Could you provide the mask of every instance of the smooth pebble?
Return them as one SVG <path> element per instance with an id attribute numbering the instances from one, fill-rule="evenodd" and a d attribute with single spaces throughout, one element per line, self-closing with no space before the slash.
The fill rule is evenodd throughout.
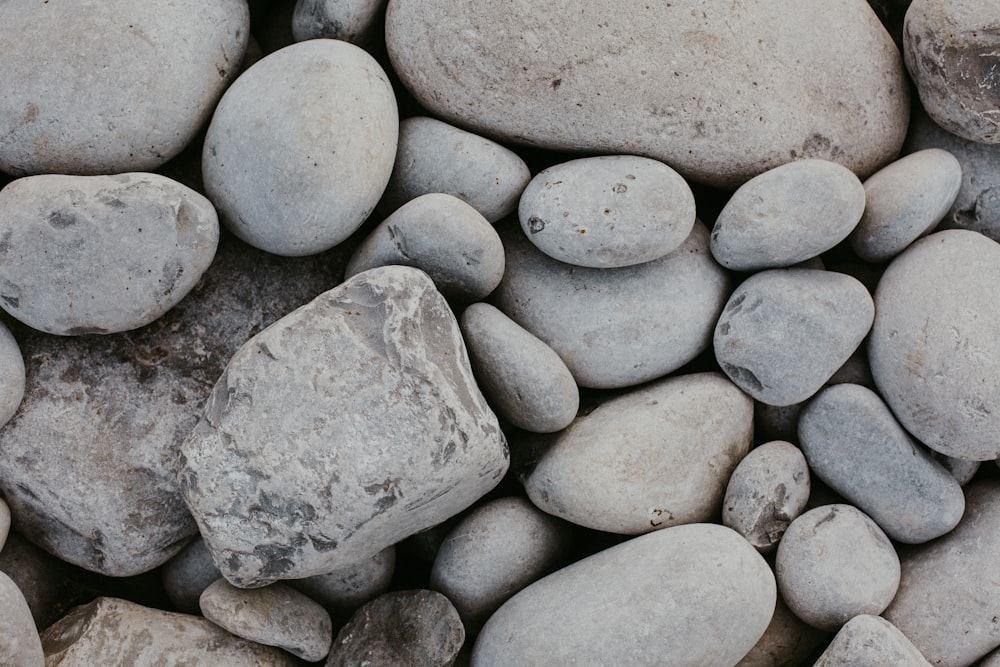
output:
<path id="1" fill-rule="evenodd" d="M 0 664 L 16 667 L 43 667 L 46 663 L 41 642 L 30 609 L 24 596 L 14 581 L 4 573 L 0 571 L 0 609 L 3 613 L 0 617 Z"/>
<path id="2" fill-rule="evenodd" d="M 908 638 L 893 625 L 881 617 L 867 614 L 863 614 L 854 617 L 843 626 L 817 661 L 813 667 L 883 667 L 891 665 L 895 667 L 931 667 L 931 663 L 926 660 Z"/>
<path id="3" fill-rule="evenodd" d="M 162 573 L 163 588 L 168 598 L 177 610 L 184 613 L 197 615 L 201 613 L 199 602 L 202 592 L 222 576 L 212 559 L 204 540 L 198 537 L 193 540 L 181 551 L 163 566 Z"/>
<path id="4" fill-rule="evenodd" d="M 363 46 L 373 38 L 381 26 L 381 12 L 385 6 L 387 0 L 297 0 L 292 15 L 291 29 L 294 40 L 298 42 L 314 39 L 336 39 Z"/>
<path id="5" fill-rule="evenodd" d="M 372 557 L 330 572 L 302 579 L 287 580 L 287 584 L 307 595 L 320 604 L 338 619 L 350 615 L 364 604 L 389 590 L 395 570 L 396 562 L 396 546 L 392 545 L 380 551 Z"/>
<path id="6" fill-rule="evenodd" d="M 0 428 L 14 416 L 24 397 L 26 379 L 24 362 L 21 351 L 14 336 L 4 324 L 0 322 L 0 378 Z"/>

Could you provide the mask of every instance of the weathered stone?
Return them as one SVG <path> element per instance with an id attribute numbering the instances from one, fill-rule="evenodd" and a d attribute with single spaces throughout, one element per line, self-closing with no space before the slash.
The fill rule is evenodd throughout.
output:
<path id="1" fill-rule="evenodd" d="M 324 38 L 341 40 L 361 45 L 369 41 L 381 26 L 381 13 L 385 5 L 385 0 L 350 0 L 346 2 L 339 0 L 298 0 L 295 4 L 292 16 L 292 34 L 296 42 Z"/>
<path id="2" fill-rule="evenodd" d="M 736 667 L 790 667 L 794 665 L 806 665 L 813 654 L 829 637 L 829 633 L 809 626 L 795 616 L 778 594 L 773 616 L 769 625 L 755 646 L 737 663 Z"/>
<path id="3" fill-rule="evenodd" d="M 348 616 L 364 604 L 389 590 L 395 569 L 396 559 L 396 549 L 394 545 L 385 548 L 370 558 L 331 572 L 306 578 L 286 581 L 289 585 L 307 595 L 325 608 L 333 615 L 339 617 Z"/>
<path id="4" fill-rule="evenodd" d="M 813 667 L 883 667 L 889 665 L 897 667 L 931 667 L 929 663 L 907 637 L 889 622 L 878 616 L 863 614 L 854 617 L 843 626 Z"/>
<path id="5" fill-rule="evenodd" d="M 203 591 L 222 576 L 212 560 L 204 540 L 199 537 L 195 539 L 186 547 L 164 565 L 162 575 L 163 587 L 168 597 L 179 612 L 196 615 L 201 613 L 199 600 Z"/>
<path id="6" fill-rule="evenodd" d="M 0 427 L 10 420 L 17 410 L 23 399 L 25 388 L 25 370 L 24 361 L 19 347 L 12 333 L 4 324 L 0 322 L 0 379 Z"/>
<path id="7" fill-rule="evenodd" d="M 39 636 L 30 610 L 23 594 L 11 578 L 0 572 L 0 632 L 0 664 L 16 667 L 40 667 L 45 665 L 45 658 Z"/>

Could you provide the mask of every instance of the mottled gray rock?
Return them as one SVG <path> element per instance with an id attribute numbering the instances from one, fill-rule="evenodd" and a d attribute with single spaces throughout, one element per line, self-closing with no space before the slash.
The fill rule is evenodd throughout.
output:
<path id="1" fill-rule="evenodd" d="M 1000 6 L 991 0 L 913 0 L 906 13 L 903 35 L 903 51 L 906 66 L 915 84 L 923 107 L 938 124 L 956 135 L 979 142 L 993 144 L 1000 143 L 1000 78 L 998 74 L 1000 46 Z"/>
<path id="2" fill-rule="evenodd" d="M 834 631 L 851 618 L 859 614 L 879 614 L 888 606 L 896 593 L 900 580 L 900 561 L 891 542 L 873 520 L 852 505 L 834 504 L 814 508 L 803 514 L 790 525 L 778 547 L 775 572 L 782 597 L 796 616 L 814 627 Z"/>
<path id="3" fill-rule="evenodd" d="M 295 589 L 283 584 L 274 584 L 258 589 L 239 589 L 220 578 L 204 590 L 200 597 L 200 608 L 206 618 L 234 635 L 257 643 L 281 648 L 310 662 L 322 660 L 329 652 L 333 636 L 330 616 L 323 607 Z"/>
<path id="4" fill-rule="evenodd" d="M 391 544 L 460 512 L 499 483 L 509 464 L 506 443 L 494 416 L 476 386 L 457 324 L 446 302 L 423 271 L 392 265 L 364 272 L 302 306 L 247 342 L 233 356 L 210 396 L 203 416 L 182 446 L 184 462 L 180 475 L 181 491 L 219 568 L 230 582 L 246 587 L 322 574 L 370 557 Z"/>
<path id="5" fill-rule="evenodd" d="M 696 219 L 695 202 L 690 187 L 678 173 L 662 162 L 632 155 L 613 155 L 577 159 L 550 167 L 536 175 L 523 192 L 518 209 L 520 225 L 528 239 L 544 253 L 557 260 L 579 266 L 598 268 L 617 268 L 655 260 L 676 249 L 690 234 Z"/>
<path id="6" fill-rule="evenodd" d="M 737 663 L 735 667 L 788 667 L 808 664 L 808 660 L 829 636 L 827 632 L 811 627 L 796 617 L 788 608 L 779 594 L 777 598 L 774 613 L 767 628 L 755 646 Z"/>
<path id="7" fill-rule="evenodd" d="M 808 403 L 799 420 L 799 443 L 813 473 L 870 517 L 894 540 L 910 544 L 923 543 L 951 531 L 962 517 L 965 503 L 961 487 L 955 478 L 903 429 L 880 397 L 868 388 L 852 384 L 841 384 L 824 389 Z"/>
<path id="8" fill-rule="evenodd" d="M 387 593 L 364 605 L 340 631 L 333 644 L 324 667 L 353 667 L 357 665 L 419 665 L 423 667 L 451 667 L 465 639 L 465 633 L 457 611 L 444 595 L 430 590 L 411 590 Z"/>
<path id="9" fill-rule="evenodd" d="M 326 573 L 302 579 L 290 580 L 285 582 L 322 605 L 333 615 L 340 617 L 348 616 L 365 603 L 389 590 L 396 563 L 396 548 L 394 544 L 379 552 L 372 557 L 351 565 Z"/>
<path id="10" fill-rule="evenodd" d="M 18 179 L 0 191 L 0 307 L 29 326 L 53 334 L 115 333 L 141 327 L 157 319 L 190 292 L 214 258 L 219 239 L 219 220 L 211 203 L 203 196 L 176 181 L 155 174 L 133 173 L 110 176 L 41 175 Z"/>
<path id="11" fill-rule="evenodd" d="M 875 294 L 876 314 L 868 345 L 872 374 L 880 393 L 903 427 L 925 445 L 947 455 L 970 460 L 991 460 L 1000 457 L 1000 441 L 994 435 L 1000 427 L 1000 411 L 994 409 L 1000 399 L 1000 339 L 995 335 L 1000 326 L 1000 294 L 993 287 L 1000 279 L 1000 245 L 981 234 L 963 230 L 946 230 L 917 241 L 893 261 L 885 271 Z"/>
<path id="12" fill-rule="evenodd" d="M 712 258 L 708 249 L 708 230 L 697 222 L 687 240 L 675 251 L 658 260 L 630 267 L 599 269 L 576 267 L 551 259 L 536 249 L 515 224 L 505 225 L 500 230 L 506 253 L 506 274 L 492 297 L 496 305 L 517 323 L 554 349 L 570 370 L 579 386 L 595 388 L 625 387 L 658 378 L 679 368 L 710 347 L 712 331 L 730 290 L 730 277 Z"/>
<path id="13" fill-rule="evenodd" d="M 579 391 L 568 368 L 551 348 L 494 307 L 485 303 L 477 303 L 468 307 L 461 316 L 460 325 L 479 386 L 497 412 L 515 426 L 532 432 L 547 433 L 563 429 L 575 418 L 579 407 Z"/>
<path id="14" fill-rule="evenodd" d="M 854 617 L 843 626 L 813 667 L 884 667 L 890 665 L 897 667 L 931 667 L 929 663 L 907 637 L 889 622 L 878 616 L 863 614 Z"/>
<path id="15" fill-rule="evenodd" d="M 23 399 L 25 388 L 25 370 L 24 361 L 19 347 L 12 333 L 4 324 L 0 322 L 0 379 L 0 427 L 10 420 L 17 410 Z"/>
<path id="16" fill-rule="evenodd" d="M 395 165 L 379 207 L 392 211 L 419 195 L 437 192 L 450 194 L 468 203 L 493 224 L 516 210 L 522 192 L 531 178 L 529 168 L 516 153 L 493 141 L 430 117 L 418 116 L 400 121 L 398 147 Z"/>
<path id="17" fill-rule="evenodd" d="M 504 251 L 502 242 L 493 226 L 471 206 L 459 199 L 443 193 L 431 193 L 413 199 L 394 212 L 375 228 L 357 248 L 346 268 L 346 278 L 379 266 L 400 265 L 419 268 L 429 275 L 437 288 L 446 298 L 465 303 L 477 301 L 485 297 L 496 288 L 504 274 Z"/>
<path id="18" fill-rule="evenodd" d="M 386 20 L 386 46 L 395 71 L 424 107 L 443 119 L 504 140 L 556 149 L 596 153 L 641 153 L 669 164 L 689 179 L 730 188 L 770 168 L 801 157 L 833 159 L 866 176 L 894 156 L 902 142 L 908 114 L 908 96 L 904 65 L 894 44 L 866 3 L 847 0 L 814 4 L 746 4 L 734 8 L 730 0 L 712 0 L 693 13 L 682 4 L 650 3 L 624 9 L 610 0 L 575 0 L 511 6 L 482 1 L 456 4 L 441 0 L 417 3 L 389 2 Z"/>
<path id="19" fill-rule="evenodd" d="M 448 534 L 438 551 L 430 573 L 429 587 L 445 594 L 458 610 L 467 633 L 476 634 L 491 614 L 513 595 L 557 567 L 568 553 L 571 531 L 569 525 L 537 509 L 525 497 L 508 497 L 492 501 L 468 513 Z"/>
<path id="20" fill-rule="evenodd" d="M 390 83 L 378 63 L 362 49 L 340 40 L 321 39 L 298 43 L 269 55 L 250 68 L 228 89 L 216 109 L 204 143 L 202 166 L 207 194 L 219 210 L 223 222 L 241 239 L 268 252 L 289 256 L 311 255 L 339 244 L 361 226 L 381 196 L 393 167 L 398 133 L 397 107 Z"/>
<path id="21" fill-rule="evenodd" d="M 226 665 L 245 667 L 297 667 L 299 661 L 280 650 L 235 637 L 205 618 L 148 608 L 122 599 L 102 597 L 90 603 L 77 607 L 42 633 L 41 638 L 47 664 L 62 667 L 91 667 L 98 665 L 187 665 L 194 667 L 220 667 Z"/>
<path id="22" fill-rule="evenodd" d="M 784 164 L 759 175 L 744 184 L 734 193 L 720 213 L 712 230 L 711 251 L 716 260 L 727 268 L 740 271 L 754 271 L 768 268 L 787 267 L 819 255 L 847 238 L 860 219 L 865 208 L 865 192 L 861 182 L 850 170 L 839 164 L 826 160 L 808 159 Z"/>
<path id="23" fill-rule="evenodd" d="M 199 602 L 202 592 L 222 576 L 212 560 L 204 540 L 198 537 L 163 566 L 162 575 L 163 586 L 167 596 L 179 612 L 196 615 L 201 613 Z"/>
<path id="24" fill-rule="evenodd" d="M 767 552 L 775 548 L 790 523 L 803 511 L 809 498 L 810 486 L 809 470 L 802 452 L 788 441 L 770 441 L 752 450 L 739 462 L 729 479 L 722 508 L 722 523 L 744 536 L 758 551 Z"/>
<path id="25" fill-rule="evenodd" d="M 296 42 L 324 38 L 341 40 L 361 45 L 367 43 L 381 27 L 381 13 L 387 0 L 296 0 L 292 17 L 292 34 Z"/>
<path id="26" fill-rule="evenodd" d="M 603 402 L 596 409 L 581 415 L 559 435 L 524 482 L 530 500 L 544 511 L 583 526 L 613 533 L 638 534 L 675 525 L 709 520 L 720 510 L 730 474 L 752 445 L 753 401 L 719 373 L 702 373 L 669 378 Z"/>
<path id="27" fill-rule="evenodd" d="M 715 329 L 714 344 L 715 356 L 724 372 L 742 389 L 759 401 L 780 406 L 801 402 L 813 395 L 855 351 L 870 329 L 875 314 L 871 296 L 862 284 L 849 276 L 833 272 L 807 269 L 773 269 L 755 274 L 740 285 L 729 299 Z"/>
<path id="28" fill-rule="evenodd" d="M 85 0 L 69 0 L 55 3 L 5 2 L 0 9 L 0 53 L 4 53 L 4 66 L 0 70 L 0 90 L 6 91 L 0 103 L 0 170 L 19 176 L 38 173 L 95 174 L 150 170 L 177 155 L 193 138 L 209 117 L 219 97 L 238 71 L 249 36 L 249 16 L 245 2 L 236 0 L 205 3 L 194 0 L 175 1 L 151 13 L 141 0 L 109 0 L 96 5 Z"/>
<path id="29" fill-rule="evenodd" d="M 747 653 L 765 631 L 775 605 L 776 591 L 773 576 L 765 561 L 741 536 L 727 528 L 712 524 L 696 524 L 669 528 L 629 540 L 570 565 L 530 585 L 505 603 L 487 622 L 475 645 L 471 662 L 472 666 L 561 664 L 626 665 L 732 665 Z"/>
<path id="30" fill-rule="evenodd" d="M 45 665 L 45 658 L 37 629 L 36 629 L 30 609 L 23 594 L 11 578 L 0 572 L 0 645 L 0 664 L 16 667 L 40 667 Z"/>
<path id="31" fill-rule="evenodd" d="M 902 251 L 916 239 L 932 230 L 944 217 L 955 201 L 962 183 L 962 167 L 958 160 L 946 150 L 932 148 L 909 154 L 885 167 L 865 181 L 866 207 L 860 222 L 850 236 L 851 247 L 860 258 L 869 262 L 887 262 Z"/>
<path id="32" fill-rule="evenodd" d="M 78 590 L 79 572 L 29 542 L 15 532 L 11 532 L 0 554 L 0 570 L 12 579 L 24 596 L 34 619 L 36 628 L 43 629 L 61 617 L 67 610 L 78 602 Z"/>

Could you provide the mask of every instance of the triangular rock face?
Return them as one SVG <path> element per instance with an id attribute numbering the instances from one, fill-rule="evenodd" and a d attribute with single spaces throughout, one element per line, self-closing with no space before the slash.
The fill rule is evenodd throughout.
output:
<path id="1" fill-rule="evenodd" d="M 504 435 L 474 381 L 456 320 L 429 278 L 417 269 L 390 265 L 362 273 L 283 318 L 247 342 L 233 357 L 207 404 L 204 416 L 183 445 L 182 492 L 221 571 L 233 584 L 248 587 L 324 573 L 364 559 L 410 535 L 457 514 L 495 486 L 508 468 L 508 454 Z"/>

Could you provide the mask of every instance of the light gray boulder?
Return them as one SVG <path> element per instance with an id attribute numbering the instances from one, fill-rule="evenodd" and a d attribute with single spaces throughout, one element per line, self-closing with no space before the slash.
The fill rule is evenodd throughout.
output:
<path id="1" fill-rule="evenodd" d="M 843 626 L 813 667 L 883 667 L 889 665 L 896 667 L 931 667 L 929 663 L 907 637 L 889 622 L 878 616 L 863 614 L 854 617 Z"/>
<path id="2" fill-rule="evenodd" d="M 0 639 L 0 664 L 16 667 L 41 667 L 46 664 L 41 642 L 30 609 L 24 596 L 13 580 L 4 573 L 0 572 Z"/>
<path id="3" fill-rule="evenodd" d="M 162 579 L 164 591 L 177 610 L 183 613 L 197 615 L 201 613 L 199 602 L 202 592 L 222 576 L 212 559 L 204 540 L 199 537 L 193 540 L 181 551 L 163 566 Z"/>
<path id="4" fill-rule="evenodd" d="M 751 650 L 737 663 L 735 667 L 789 667 L 793 665 L 806 665 L 815 652 L 829 637 L 829 633 L 808 625 L 794 615 L 784 602 L 779 593 L 771 621 L 764 633 Z"/>
<path id="5" fill-rule="evenodd" d="M 381 26 L 381 13 L 385 6 L 386 0 L 297 0 L 293 10 L 291 29 L 296 42 L 324 38 L 341 40 L 360 45 L 368 43 Z"/>
<path id="6" fill-rule="evenodd" d="M 320 604 L 339 620 L 350 615 L 364 604 L 389 590 L 396 565 L 396 546 L 392 545 L 382 550 L 370 558 L 330 572 L 301 579 L 289 580 L 285 583 L 305 594 Z"/>
<path id="7" fill-rule="evenodd" d="M 24 362 L 20 349 L 14 336 L 4 324 L 0 322 L 0 378 L 0 428 L 11 419 L 20 405 L 24 395 L 26 378 Z"/>
<path id="8" fill-rule="evenodd" d="M 398 131 L 397 107 L 391 86 L 379 64 L 361 48 L 339 40 L 320 39 L 294 44 L 265 57 L 240 76 L 219 102 L 207 133 L 201 158 L 205 189 L 227 227 L 242 240 L 266 251 L 287 256 L 315 254 L 339 244 L 361 226 L 379 200 L 389 178 L 395 156 Z"/>

